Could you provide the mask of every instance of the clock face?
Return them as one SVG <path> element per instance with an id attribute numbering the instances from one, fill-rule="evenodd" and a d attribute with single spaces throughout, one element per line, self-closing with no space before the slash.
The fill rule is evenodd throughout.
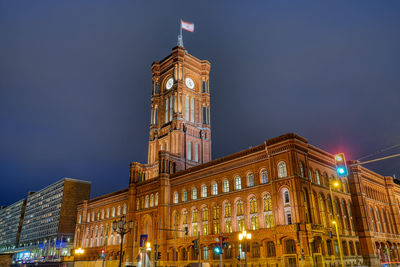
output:
<path id="1" fill-rule="evenodd" d="M 169 78 L 166 83 L 166 88 L 167 90 L 171 89 L 174 83 L 174 82 L 173 78 Z"/>
<path id="2" fill-rule="evenodd" d="M 191 78 L 186 78 L 185 81 L 186 86 L 191 89 L 193 89 L 195 86 L 195 84 Z"/>

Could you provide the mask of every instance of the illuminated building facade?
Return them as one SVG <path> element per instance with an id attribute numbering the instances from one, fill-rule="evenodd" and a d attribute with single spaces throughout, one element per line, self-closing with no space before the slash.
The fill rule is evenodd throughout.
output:
<path id="1" fill-rule="evenodd" d="M 244 255 L 238 235 L 244 229 L 252 234 L 247 261 L 251 266 L 339 266 L 341 253 L 344 263 L 350 265 L 362 264 L 376 267 L 379 261 L 400 260 L 400 186 L 394 183 L 392 177 L 383 177 L 360 166 L 349 166 L 349 175 L 341 179 L 336 176 L 334 156 L 312 145 L 304 138 L 295 134 L 286 134 L 266 141 L 261 145 L 215 160 L 211 160 L 210 94 L 209 78 L 210 63 L 196 58 L 187 53 L 183 47 L 175 47 L 167 58 L 152 64 L 153 82 L 148 157 L 148 164 L 131 163 L 128 188 L 84 203 L 78 207 L 78 219 L 75 234 L 75 247 L 84 247 L 86 252 L 79 260 L 96 260 L 105 247 L 107 260 L 117 260 L 119 251 L 115 238 L 110 241 L 112 221 L 125 213 L 117 213 L 115 217 L 101 216 L 105 210 L 126 206 L 126 218 L 135 222 L 135 229 L 125 237 L 123 261 L 128 264 L 135 264 L 140 255 L 141 239 L 146 236 L 153 246 L 157 241 L 161 255 L 160 266 L 184 266 L 191 262 L 199 262 L 191 242 L 201 234 L 200 258 L 202 262 L 207 262 L 214 266 L 219 265 L 219 256 L 212 253 L 218 236 L 222 235 L 228 237 L 229 246 L 224 249 L 223 260 L 226 266 L 239 265 L 238 255 L 243 260 Z M 157 226 L 162 229 L 181 230 L 178 232 L 161 230 L 157 232 Z M 333 222 L 339 227 L 337 235 Z M 188 228 L 188 235 L 181 231 Z M 154 252 L 149 257 L 154 261 Z"/>

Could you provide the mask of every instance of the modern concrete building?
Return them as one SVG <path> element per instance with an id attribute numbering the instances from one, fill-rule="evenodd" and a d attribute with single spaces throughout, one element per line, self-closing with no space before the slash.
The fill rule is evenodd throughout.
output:
<path id="1" fill-rule="evenodd" d="M 15 252 L 14 260 L 32 260 L 57 259 L 69 255 L 73 245 L 73 240 L 75 228 L 77 205 L 90 197 L 90 182 L 68 178 L 64 178 L 59 181 L 33 193 L 28 194 L 27 198 L 16 203 L 4 209 L 0 210 L 6 217 L 1 216 L 0 223 L 0 230 L 5 246 L 2 246 L 2 252 Z"/>

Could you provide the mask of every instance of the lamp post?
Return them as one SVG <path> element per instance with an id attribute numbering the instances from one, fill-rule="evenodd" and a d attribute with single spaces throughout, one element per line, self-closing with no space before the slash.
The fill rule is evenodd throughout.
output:
<path id="1" fill-rule="evenodd" d="M 247 257 L 248 243 L 250 239 L 251 241 L 251 234 L 246 232 L 243 228 L 243 232 L 239 234 L 239 239 L 241 243 L 243 239 L 244 240 L 245 246 L 244 253 L 245 251 L 245 267 L 247 267 Z"/>
<path id="2" fill-rule="evenodd" d="M 337 224 L 338 220 L 336 214 L 334 210 L 334 203 L 333 199 L 332 186 L 335 188 L 339 188 L 340 187 L 340 183 L 337 181 L 333 181 L 335 182 L 330 182 L 329 185 L 330 195 L 332 208 L 332 212 L 334 216 L 334 220 L 332 222 L 333 225 L 335 225 L 337 238 L 338 239 L 339 253 L 341 260 L 341 265 L 344 266 L 343 263 L 343 259 L 341 246 L 340 237 Z"/>
<path id="3" fill-rule="evenodd" d="M 341 245 L 340 238 L 338 230 L 337 222 L 336 221 L 332 221 L 332 224 L 334 224 L 336 229 L 336 233 L 338 241 L 339 251 L 341 262 L 342 267 L 344 266 L 343 262 L 342 249 Z"/>
<path id="4" fill-rule="evenodd" d="M 121 237 L 120 250 L 120 254 L 119 267 L 121 267 L 122 261 L 122 253 L 123 239 L 126 234 L 130 232 L 133 227 L 133 221 L 126 222 L 126 220 L 125 216 L 123 216 L 118 220 L 113 221 L 112 225 L 113 229 L 114 232 L 118 233 Z"/>

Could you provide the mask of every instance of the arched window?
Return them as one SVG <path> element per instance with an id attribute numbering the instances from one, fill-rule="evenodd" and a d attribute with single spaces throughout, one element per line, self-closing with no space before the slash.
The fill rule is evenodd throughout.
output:
<path id="1" fill-rule="evenodd" d="M 205 207 L 202 209 L 202 221 L 207 221 L 209 220 L 208 209 L 209 208 Z"/>
<path id="2" fill-rule="evenodd" d="M 216 206 L 213 206 L 213 219 L 215 220 L 220 218 L 220 207 L 218 205 L 214 205 Z"/>
<path id="3" fill-rule="evenodd" d="M 189 211 L 185 210 L 183 212 L 183 224 L 187 224 L 188 222 L 188 212 Z"/>
<path id="4" fill-rule="evenodd" d="M 253 173 L 249 173 L 247 179 L 248 177 L 248 187 L 250 187 L 254 186 L 254 175 Z"/>
<path id="5" fill-rule="evenodd" d="M 207 187 L 208 186 L 204 185 L 202 187 L 202 197 L 207 197 Z"/>
<path id="6" fill-rule="evenodd" d="M 258 215 L 256 214 L 257 215 L 252 215 L 251 218 L 251 230 L 258 230 L 259 228 Z"/>
<path id="7" fill-rule="evenodd" d="M 175 212 L 173 217 L 174 219 L 173 226 L 174 224 L 174 229 L 177 229 L 179 224 L 179 216 L 178 212 Z"/>
<path id="8" fill-rule="evenodd" d="M 121 206 L 118 206 L 117 211 L 117 216 L 120 216 L 121 214 Z"/>
<path id="9" fill-rule="evenodd" d="M 174 202 L 175 204 L 178 203 L 179 199 L 179 195 L 178 192 L 174 192 Z"/>
<path id="10" fill-rule="evenodd" d="M 231 217 L 231 205 L 228 201 L 226 204 L 225 202 L 224 209 L 224 217 L 227 218 Z"/>
<path id="11" fill-rule="evenodd" d="M 243 202 L 242 200 L 238 200 L 236 203 L 237 213 L 237 215 L 243 215 L 244 213 Z"/>
<path id="12" fill-rule="evenodd" d="M 279 178 L 282 178 L 287 177 L 287 172 L 286 163 L 282 161 L 278 164 Z"/>
<path id="13" fill-rule="evenodd" d="M 212 184 L 212 195 L 217 195 L 218 193 L 218 186 L 216 182 L 215 182 L 213 183 Z"/>
<path id="14" fill-rule="evenodd" d="M 101 211 L 101 219 L 103 220 L 105 216 L 105 212 L 103 208 Z"/>
<path id="15" fill-rule="evenodd" d="M 320 175 L 318 170 L 317 169 L 315 173 L 316 177 L 316 183 L 320 185 L 321 184 L 320 181 Z"/>
<path id="16" fill-rule="evenodd" d="M 267 257 L 275 257 L 276 255 L 275 246 L 273 241 L 268 241 L 267 244 Z"/>
<path id="17" fill-rule="evenodd" d="M 198 213 L 197 209 L 194 209 L 192 212 L 192 223 L 196 223 L 198 220 Z"/>
<path id="18" fill-rule="evenodd" d="M 196 200 L 197 198 L 197 189 L 195 188 L 193 188 L 192 193 L 192 200 Z"/>
<path id="19" fill-rule="evenodd" d="M 286 254 L 296 254 L 296 245 L 294 240 L 293 239 L 289 239 L 285 241 L 285 246 Z"/>
<path id="20" fill-rule="evenodd" d="M 271 196 L 269 195 L 265 195 L 263 199 L 264 207 L 264 211 L 272 211 L 272 203 Z"/>
<path id="21" fill-rule="evenodd" d="M 112 217 L 115 217 L 115 207 L 113 207 L 112 210 Z"/>
<path id="22" fill-rule="evenodd" d="M 125 203 L 123 206 L 123 214 L 126 215 L 127 211 L 127 206 Z"/>
<path id="23" fill-rule="evenodd" d="M 299 163 L 300 177 L 305 177 L 304 172 L 304 167 L 303 162 L 300 161 Z"/>
<path id="24" fill-rule="evenodd" d="M 290 205 L 290 200 L 289 191 L 286 189 L 284 189 L 283 194 L 283 199 L 284 205 Z"/>
<path id="25" fill-rule="evenodd" d="M 191 160 L 192 156 L 191 158 L 191 150 L 192 144 L 191 146 L 191 141 L 188 141 L 187 144 L 187 159 L 190 160 Z"/>
<path id="26" fill-rule="evenodd" d="M 383 232 L 382 229 L 380 217 L 379 213 L 377 208 L 375 206 L 376 218 L 377 223 L 379 231 L 379 232 Z"/>
<path id="27" fill-rule="evenodd" d="M 249 202 L 250 206 L 250 212 L 251 214 L 259 212 L 258 211 L 257 202 L 255 197 L 251 197 L 253 198 L 250 198 Z"/>
<path id="28" fill-rule="evenodd" d="M 370 206 L 369 212 L 370 210 L 370 217 L 371 223 L 371 227 L 370 227 L 372 231 L 376 232 L 377 231 L 375 227 L 375 221 L 374 216 L 375 218 L 373 211 L 371 207 Z"/>
<path id="29" fill-rule="evenodd" d="M 82 216 L 80 213 L 78 219 L 78 224 L 80 224 L 82 220 Z"/>
<path id="30" fill-rule="evenodd" d="M 229 182 L 226 178 L 223 183 L 224 192 L 226 193 L 229 192 Z"/>
<path id="31" fill-rule="evenodd" d="M 209 257 L 208 252 L 208 247 L 204 246 L 206 247 L 203 247 L 203 260 L 208 260 Z"/>
<path id="32" fill-rule="evenodd" d="M 183 192 L 183 197 L 182 201 L 185 202 L 187 201 L 187 192 L 185 189 Z"/>
<path id="33" fill-rule="evenodd" d="M 232 224 L 231 219 L 227 219 L 225 222 L 225 233 L 232 233 Z"/>
<path id="34" fill-rule="evenodd" d="M 106 215 L 107 218 L 109 218 L 110 214 L 110 210 L 111 209 L 107 208 Z"/>
<path id="35" fill-rule="evenodd" d="M 154 207 L 154 194 L 151 194 L 150 199 L 150 207 Z"/>
<path id="36" fill-rule="evenodd" d="M 149 208 L 149 195 L 146 195 L 145 198 L 145 208 Z"/>
<path id="37" fill-rule="evenodd" d="M 261 169 L 261 183 L 263 184 L 268 183 L 268 175 L 267 170 L 263 169 L 262 171 Z"/>
<path id="38" fill-rule="evenodd" d="M 241 178 L 240 176 L 236 176 L 235 179 L 235 190 L 240 190 L 241 188 Z"/>
<path id="39" fill-rule="evenodd" d="M 325 186 L 329 187 L 329 180 L 328 175 L 325 171 L 323 174 L 323 181 L 325 182 L 323 182 Z"/>
<path id="40" fill-rule="evenodd" d="M 155 206 L 158 206 L 159 195 L 160 194 L 156 193 L 155 198 Z"/>

